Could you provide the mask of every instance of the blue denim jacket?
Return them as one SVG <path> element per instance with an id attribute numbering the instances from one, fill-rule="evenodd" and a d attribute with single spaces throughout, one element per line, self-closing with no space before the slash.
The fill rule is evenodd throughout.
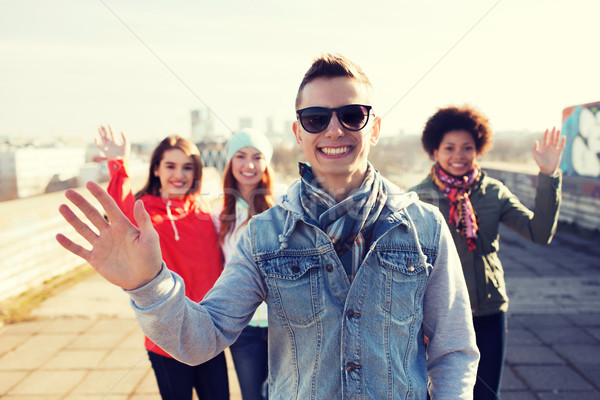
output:
<path id="1" fill-rule="evenodd" d="M 432 399 L 471 399 L 478 358 L 466 288 L 452 238 L 438 210 L 417 201 L 414 194 L 401 194 L 399 189 L 388 184 L 389 200 L 375 228 L 370 247 L 354 279 L 350 282 L 329 238 L 325 233 L 305 221 L 299 201 L 299 184 L 294 184 L 276 206 L 251 220 L 239 244 L 237 252 L 214 287 L 199 305 L 185 299 L 182 280 L 165 268 L 149 285 L 130 292 L 138 320 L 146 335 L 176 358 L 186 363 L 197 364 L 217 354 L 234 341 L 250 319 L 255 308 L 264 300 L 269 309 L 269 397 L 276 399 L 426 399 L 428 376 Z M 424 345 L 424 333 L 429 339 L 429 346 Z"/>

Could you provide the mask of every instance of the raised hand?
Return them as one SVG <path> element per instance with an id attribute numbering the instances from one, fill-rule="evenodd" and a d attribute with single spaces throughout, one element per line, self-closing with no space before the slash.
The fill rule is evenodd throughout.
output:
<path id="1" fill-rule="evenodd" d="M 566 141 L 566 137 L 560 135 L 560 130 L 553 128 L 551 132 L 547 129 L 544 134 L 541 145 L 537 140 L 534 145 L 533 152 L 534 159 L 538 165 L 542 174 L 552 175 L 559 167 L 559 166 Z"/>
<path id="2" fill-rule="evenodd" d="M 129 156 L 130 147 L 127 138 L 123 132 L 121 132 L 121 136 L 122 142 L 118 142 L 109 124 L 108 131 L 104 126 L 100 126 L 99 130 L 99 137 L 94 137 L 96 145 L 104 155 L 104 160 L 127 159 Z"/>
<path id="3" fill-rule="evenodd" d="M 141 201 L 137 201 L 134 207 L 134 217 L 139 229 L 128 220 L 118 207 L 114 200 L 96 183 L 88 182 L 86 186 L 93 196 L 98 200 L 108 216 L 109 222 L 105 219 L 101 213 L 82 196 L 74 190 L 68 190 L 65 195 L 74 205 L 82 211 L 92 225 L 98 230 L 97 234 L 88 223 L 83 221 L 66 205 L 60 205 L 59 211 L 65 219 L 86 240 L 92 245 L 92 249 L 88 250 L 61 234 L 56 235 L 57 241 L 66 249 L 85 260 L 101 275 L 110 282 L 127 290 L 135 289 L 144 285 L 153 279 L 160 272 L 162 261 L 158 234 L 153 228 L 150 218 Z"/>

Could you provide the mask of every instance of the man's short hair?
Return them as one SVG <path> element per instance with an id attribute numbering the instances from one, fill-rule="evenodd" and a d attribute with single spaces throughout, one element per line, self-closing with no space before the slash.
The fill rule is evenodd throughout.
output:
<path id="1" fill-rule="evenodd" d="M 297 110 L 301 102 L 301 94 L 304 87 L 316 78 L 324 78 L 347 77 L 355 79 L 364 84 L 370 93 L 372 90 L 372 85 L 367 76 L 358 65 L 341 55 L 337 54 L 331 54 L 327 53 L 322 55 L 314 60 L 311 66 L 304 76 L 297 93 L 295 105 Z"/>

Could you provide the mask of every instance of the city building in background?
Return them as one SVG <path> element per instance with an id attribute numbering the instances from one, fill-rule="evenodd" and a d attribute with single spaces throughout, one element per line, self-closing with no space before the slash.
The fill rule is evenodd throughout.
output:
<path id="1" fill-rule="evenodd" d="M 296 143 L 294 134 L 292 128 L 293 120 L 287 120 L 283 122 L 282 131 L 282 136 L 281 134 L 282 142 L 285 143 L 295 145 Z"/>
<path id="2" fill-rule="evenodd" d="M 196 109 L 191 111 L 191 137 L 192 141 L 196 142 L 200 142 L 209 141 L 213 140 L 214 134 L 214 118 L 212 112 L 207 108 L 205 107 L 201 109 Z"/>
<path id="3" fill-rule="evenodd" d="M 274 121 L 273 117 L 267 117 L 266 122 L 266 124 L 265 135 L 270 138 L 274 137 L 277 135 L 274 129 Z"/>
<path id="4" fill-rule="evenodd" d="M 240 130 L 246 128 L 252 128 L 253 126 L 253 122 L 251 117 L 242 117 L 240 118 L 239 119 L 239 128 Z"/>

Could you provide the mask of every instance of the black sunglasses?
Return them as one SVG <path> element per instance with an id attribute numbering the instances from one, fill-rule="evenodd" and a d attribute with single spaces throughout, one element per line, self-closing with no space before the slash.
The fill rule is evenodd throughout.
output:
<path id="1" fill-rule="evenodd" d="M 297 116 L 302 126 L 307 132 L 315 134 L 321 132 L 327 128 L 331 120 L 333 112 L 335 112 L 339 122 L 346 129 L 352 131 L 358 131 L 362 129 L 367 125 L 369 118 L 371 106 L 356 104 L 352 104 L 336 108 L 316 107 L 310 107 L 297 110 Z"/>

